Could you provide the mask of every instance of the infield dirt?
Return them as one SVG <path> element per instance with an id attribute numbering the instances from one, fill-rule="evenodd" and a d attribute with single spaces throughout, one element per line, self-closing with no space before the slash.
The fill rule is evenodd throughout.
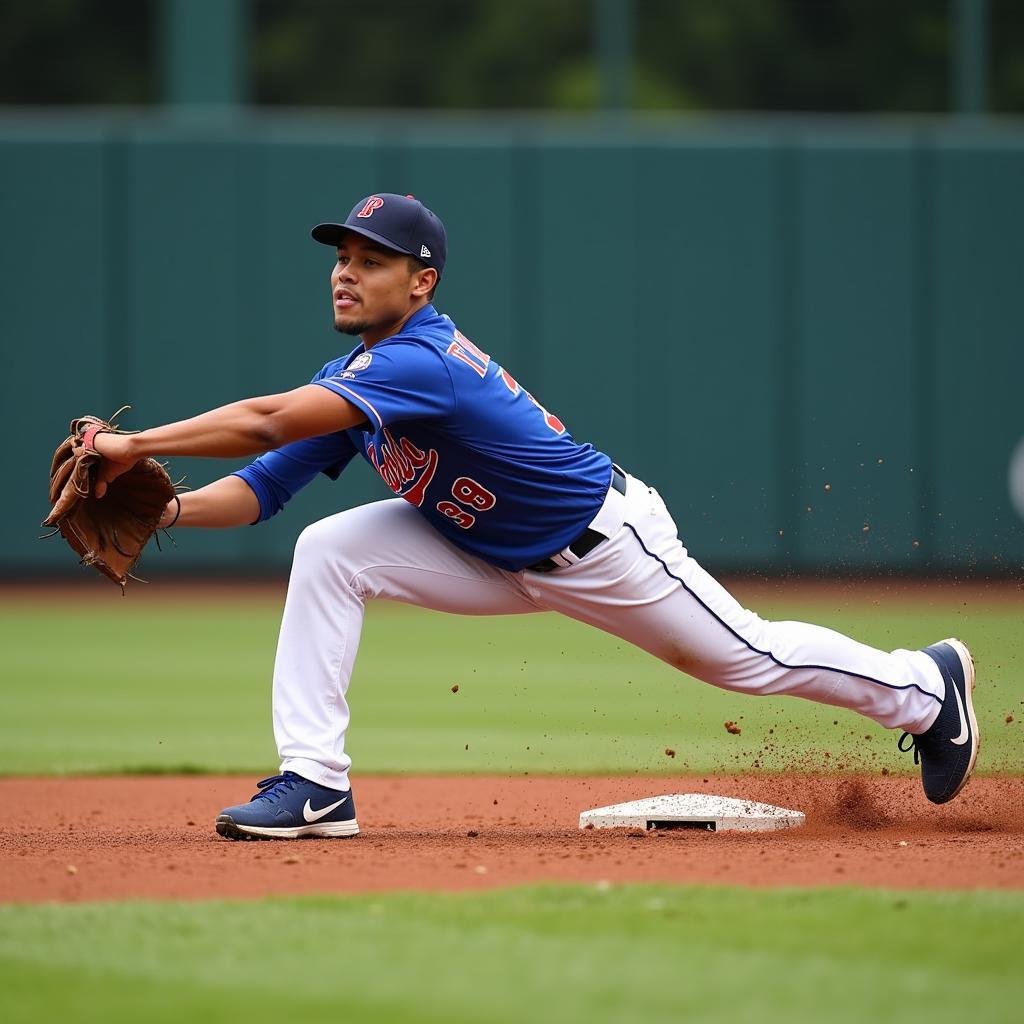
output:
<path id="1" fill-rule="evenodd" d="M 916 778 L 842 775 L 666 776 L 615 777 L 375 776 L 356 779 L 355 792 L 361 835 L 349 840 L 230 842 L 215 835 L 212 822 L 220 808 L 246 798 L 255 790 L 250 777 L 8 778 L 0 780 L 0 799 L 6 812 L 0 835 L 0 902 L 21 902 L 147 898 L 241 898 L 310 892 L 475 889 L 536 882 L 730 884 L 761 886 L 838 885 L 944 889 L 1024 888 L 1024 780 L 1018 777 L 979 777 L 950 805 L 936 807 L 925 802 Z M 808 823 L 802 828 L 766 834 L 578 830 L 581 810 L 658 794 L 701 792 L 752 799 L 803 810 Z"/>

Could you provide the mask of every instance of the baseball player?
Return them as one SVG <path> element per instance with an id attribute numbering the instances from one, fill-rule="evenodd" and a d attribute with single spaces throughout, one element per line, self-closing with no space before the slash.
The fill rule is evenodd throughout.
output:
<path id="1" fill-rule="evenodd" d="M 311 237 L 335 251 L 331 295 L 335 330 L 359 338 L 354 348 L 320 369 L 310 383 L 284 393 L 235 402 L 183 421 L 128 435 L 101 433 L 93 439 L 101 461 L 98 491 L 144 456 L 258 457 L 249 466 L 169 502 L 161 526 L 223 527 L 258 523 L 278 513 L 295 493 L 321 473 L 336 480 L 356 454 L 371 463 L 395 497 L 341 512 L 308 526 L 297 540 L 274 668 L 273 719 L 281 772 L 258 783 L 253 799 L 224 810 L 215 821 L 218 834 L 233 839 L 355 835 L 358 829 L 344 740 L 350 717 L 346 696 L 358 648 L 366 601 L 383 597 L 454 614 L 483 615 L 558 611 L 630 642 L 688 674 L 725 689 L 753 694 L 788 694 L 858 712 L 887 727 L 904 730 L 900 749 L 913 747 L 927 798 L 941 804 L 960 793 L 975 764 L 980 739 L 971 697 L 976 673 L 967 647 L 952 638 L 921 650 L 882 652 L 814 624 L 766 621 L 738 604 L 687 552 L 659 492 L 568 431 L 560 419 L 431 303 L 446 261 L 446 234 L 439 218 L 412 196 L 380 193 L 359 200 L 343 222 L 318 224 Z"/>

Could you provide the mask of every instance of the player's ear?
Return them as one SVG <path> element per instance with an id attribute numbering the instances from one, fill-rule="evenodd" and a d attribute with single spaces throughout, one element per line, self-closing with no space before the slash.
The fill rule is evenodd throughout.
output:
<path id="1" fill-rule="evenodd" d="M 414 272 L 412 284 L 413 288 L 412 295 L 417 298 L 430 295 L 436 286 L 438 281 L 438 273 L 436 269 L 431 267 L 427 267 Z"/>

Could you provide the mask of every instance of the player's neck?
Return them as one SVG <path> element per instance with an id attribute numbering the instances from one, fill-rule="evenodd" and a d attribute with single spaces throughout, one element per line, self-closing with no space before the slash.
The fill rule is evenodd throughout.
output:
<path id="1" fill-rule="evenodd" d="M 411 307 L 401 320 L 390 325 L 375 327 L 359 335 L 363 343 L 364 348 L 368 350 L 381 341 L 400 333 L 409 321 L 418 313 L 429 305 L 429 300 L 424 299 L 418 305 Z"/>

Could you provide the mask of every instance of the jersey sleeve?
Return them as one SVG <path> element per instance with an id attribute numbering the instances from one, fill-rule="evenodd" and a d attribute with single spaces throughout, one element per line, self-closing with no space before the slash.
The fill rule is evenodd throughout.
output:
<path id="1" fill-rule="evenodd" d="M 455 395 L 450 373 L 440 354 L 433 347 L 418 342 L 415 338 L 397 339 L 380 342 L 369 351 L 353 359 L 345 369 L 326 374 L 314 381 L 345 398 L 364 413 L 373 432 L 401 420 L 443 418 L 455 410 Z"/>
<path id="2" fill-rule="evenodd" d="M 266 453 L 255 460 L 248 466 L 233 474 L 245 480 L 257 497 L 260 507 L 260 514 L 256 522 L 264 521 L 280 511 L 291 497 L 321 472 L 335 480 L 357 452 L 355 446 L 346 433 L 338 432 L 297 441 Z"/>

